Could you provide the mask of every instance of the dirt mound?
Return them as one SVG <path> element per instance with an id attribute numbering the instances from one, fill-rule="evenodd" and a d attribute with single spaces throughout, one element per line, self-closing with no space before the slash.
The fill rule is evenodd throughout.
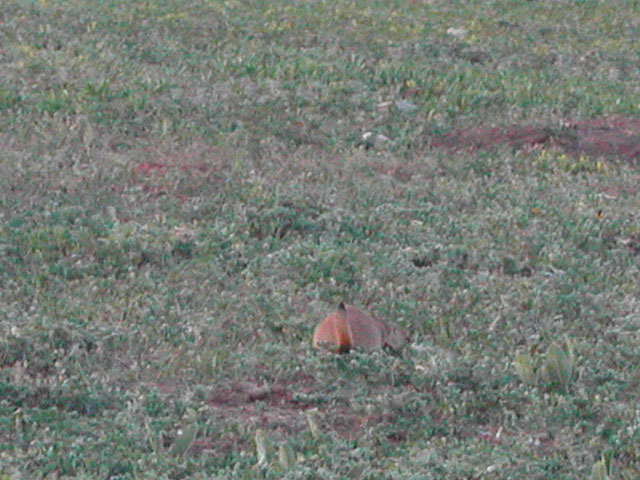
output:
<path id="1" fill-rule="evenodd" d="M 456 130 L 437 137 L 433 140 L 433 147 L 457 150 L 465 149 L 490 151 L 503 146 L 509 146 L 516 150 L 531 148 L 550 147 L 560 148 L 573 157 L 585 156 L 613 160 L 617 159 L 632 162 L 640 161 L 640 117 L 603 117 L 579 122 L 566 122 L 559 127 L 515 125 L 486 128 L 478 127 Z"/>

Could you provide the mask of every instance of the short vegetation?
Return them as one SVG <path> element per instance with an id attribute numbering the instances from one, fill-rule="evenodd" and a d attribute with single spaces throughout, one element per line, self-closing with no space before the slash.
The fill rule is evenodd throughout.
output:
<path id="1" fill-rule="evenodd" d="M 106 0 L 2 0 L 0 10 L 0 478 L 169 479 L 639 479 L 640 240 L 637 130 L 631 129 L 640 110 L 640 9 L 636 1 L 473 1 Z M 399 351 L 355 351 L 337 356 L 311 347 L 312 330 L 343 300 L 408 331 L 411 341 Z"/>

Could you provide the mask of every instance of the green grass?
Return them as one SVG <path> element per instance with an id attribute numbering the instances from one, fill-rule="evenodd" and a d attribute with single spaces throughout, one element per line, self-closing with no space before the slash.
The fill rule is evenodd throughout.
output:
<path id="1" fill-rule="evenodd" d="M 637 1 L 290 2 L 5 0 L 0 8 L 0 442 L 0 479 L 43 478 L 431 478 L 578 479 L 603 477 L 600 459 L 607 458 L 611 478 L 638 478 L 638 315 L 638 166 L 618 159 L 574 158 L 555 148 L 449 152 L 432 147 L 435 136 L 461 128 L 529 124 L 558 128 L 564 121 L 639 114 Z M 413 343 L 397 355 L 357 352 L 338 357 L 317 352 L 309 346 L 313 327 L 343 299 L 409 330 Z M 259 466 L 255 438 L 264 433 L 266 458 Z M 364 142 L 365 132 L 387 136 L 387 142 Z M 403 98 L 418 108 L 405 110 L 394 103 Z M 446 32 L 451 28 L 464 28 L 463 37 Z"/>

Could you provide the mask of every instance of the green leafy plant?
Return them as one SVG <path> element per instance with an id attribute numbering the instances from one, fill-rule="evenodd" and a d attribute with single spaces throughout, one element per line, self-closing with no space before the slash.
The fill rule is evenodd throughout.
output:
<path id="1" fill-rule="evenodd" d="M 566 392 L 574 379 L 576 373 L 575 364 L 575 360 L 572 343 L 566 336 L 562 344 L 552 343 L 547 350 L 542 368 L 542 379 L 550 388 L 560 390 Z"/>

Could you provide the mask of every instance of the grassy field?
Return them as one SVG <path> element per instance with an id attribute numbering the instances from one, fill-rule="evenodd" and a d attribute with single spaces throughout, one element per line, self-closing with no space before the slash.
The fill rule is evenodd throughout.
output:
<path id="1" fill-rule="evenodd" d="M 640 4 L 636 1 L 424 1 L 3 0 L 0 10 L 0 479 L 76 478 L 99 479 L 321 478 L 326 479 L 636 479 L 640 477 L 640 286 L 639 157 L 598 140 L 640 113 Z M 400 352 L 328 354 L 311 349 L 312 328 L 344 299 L 410 331 L 411 343 Z M 496 129 L 538 128 L 554 137 L 581 140 L 573 124 L 617 120 L 592 135 L 602 155 L 587 155 L 556 142 L 493 142 Z M 467 131 L 487 138 L 488 146 L 459 148 Z"/>

